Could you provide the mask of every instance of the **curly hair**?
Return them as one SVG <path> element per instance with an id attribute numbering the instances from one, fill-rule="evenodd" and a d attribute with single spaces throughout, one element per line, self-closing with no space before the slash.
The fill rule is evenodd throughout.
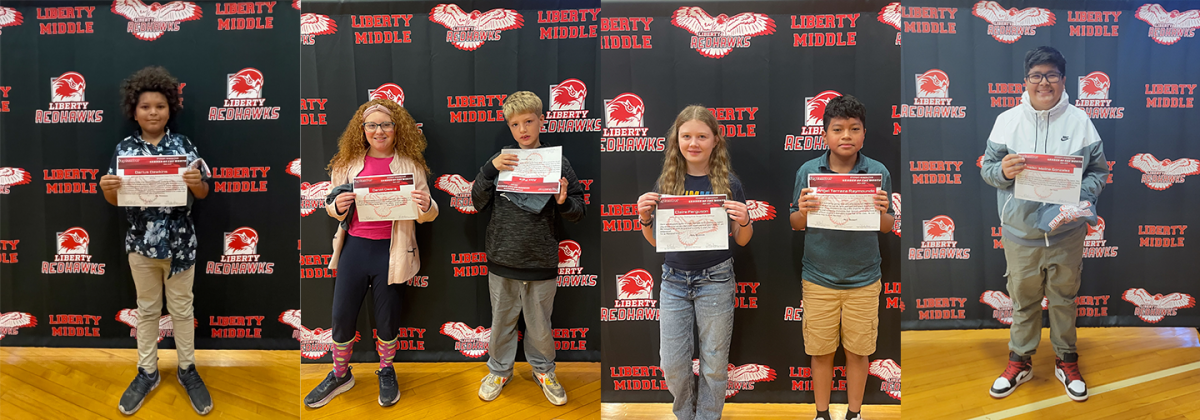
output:
<path id="1" fill-rule="evenodd" d="M 368 108 L 377 104 L 385 107 L 391 112 L 391 119 L 395 126 L 395 140 L 393 146 L 395 155 L 408 157 L 429 176 L 430 169 L 425 160 L 424 153 L 427 146 L 426 138 L 419 130 L 414 119 L 405 109 L 394 102 L 386 99 L 375 99 L 361 105 L 355 113 L 338 141 L 338 151 L 333 157 L 325 169 L 329 174 L 344 170 L 356 161 L 362 160 L 367 153 L 369 146 L 363 127 L 364 120 L 362 114 Z"/>
<path id="2" fill-rule="evenodd" d="M 857 98 L 848 94 L 832 98 L 826 105 L 823 115 L 823 126 L 826 131 L 833 118 L 842 118 L 846 119 L 857 118 L 864 126 L 866 121 L 866 112 L 865 107 Z"/>
<path id="3" fill-rule="evenodd" d="M 675 195 L 682 195 L 685 189 L 684 185 L 687 168 L 687 163 L 679 147 L 678 133 L 679 129 L 684 123 L 695 120 L 705 124 L 711 130 L 716 141 L 709 158 L 708 172 L 711 185 L 714 194 L 724 194 L 731 197 L 730 179 L 733 174 L 729 152 L 726 146 L 726 139 L 720 132 L 719 125 L 715 117 L 710 110 L 700 105 L 690 105 L 682 110 L 668 132 L 663 167 L 658 181 L 659 191 L 664 194 Z"/>
<path id="4" fill-rule="evenodd" d="M 158 92 L 165 96 L 169 109 L 168 123 L 172 120 L 182 108 L 182 100 L 178 80 L 171 75 L 166 69 L 160 66 L 148 66 L 136 72 L 122 82 L 120 89 L 122 100 L 122 109 L 124 113 L 130 120 L 134 120 L 136 116 L 136 111 L 141 94 L 145 92 Z"/>

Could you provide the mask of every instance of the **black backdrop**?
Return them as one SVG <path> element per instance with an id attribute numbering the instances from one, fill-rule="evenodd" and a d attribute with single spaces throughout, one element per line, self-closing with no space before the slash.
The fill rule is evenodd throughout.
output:
<path id="1" fill-rule="evenodd" d="M 597 83 L 598 50 L 595 38 L 599 1 L 478 1 L 456 3 L 466 13 L 502 8 L 516 10 L 524 18 L 521 27 L 499 31 L 498 40 L 488 40 L 468 51 L 447 41 L 449 28 L 430 20 L 430 13 L 440 2 L 352 3 L 305 2 L 302 7 L 316 21 L 333 20 L 337 30 L 316 30 L 302 37 L 302 103 L 314 105 L 305 111 L 309 124 L 301 128 L 303 159 L 310 163 L 302 178 L 306 186 L 330 180 L 324 168 L 337 150 L 337 140 L 355 111 L 377 88 L 388 92 L 395 101 L 403 91 L 403 105 L 421 126 L 429 144 L 425 156 L 432 170 L 429 188 L 441 211 L 436 221 L 417 226 L 421 266 L 415 286 L 406 286 L 397 361 L 486 361 L 485 352 L 459 352 L 454 338 L 439 332 L 446 323 L 461 323 L 470 328 L 490 328 L 491 322 L 483 241 L 489 213 L 473 213 L 468 192 L 449 187 L 438 188 L 440 178 L 463 177 L 463 184 L 473 181 L 480 165 L 500 148 L 515 143 L 502 118 L 501 101 L 494 97 L 528 89 L 538 94 L 549 111 L 551 86 L 575 78 L 587 87 L 586 117 L 567 118 L 569 132 L 541 134 L 542 143 L 560 145 L 584 185 L 588 203 L 587 216 L 578 224 L 566 223 L 566 236 L 580 245 L 580 266 L 560 276 L 552 322 L 560 361 L 599 361 L 600 335 L 594 310 L 598 297 L 596 276 L 600 270 L 598 185 L 600 162 L 594 141 L 600 128 L 595 121 L 579 130 L 578 123 L 598 118 L 601 106 Z M 318 207 L 301 221 L 303 241 L 301 280 L 306 329 L 330 329 L 332 292 L 336 273 L 325 269 L 337 223 Z M 360 338 L 352 360 L 360 363 L 375 360 L 371 297 L 366 298 L 358 320 Z M 305 354 L 305 361 L 329 362 L 328 346 L 312 340 L 312 352 Z M 563 119 L 552 119 L 546 128 L 556 130 Z M 304 201 L 308 209 L 320 205 L 314 201 Z M 465 97 L 482 96 L 482 102 Z"/>
<path id="2" fill-rule="evenodd" d="M 1080 79 L 1099 71 L 1112 81 L 1106 92 L 1107 106 L 1086 108 L 1101 138 L 1113 173 L 1096 206 L 1104 227 L 1091 233 L 1086 243 L 1080 292 L 1078 326 L 1200 326 L 1200 311 L 1189 305 L 1200 292 L 1194 273 L 1200 266 L 1188 227 L 1200 223 L 1200 215 L 1191 210 L 1200 202 L 1195 176 L 1183 176 L 1175 182 L 1153 188 L 1142 179 L 1147 174 L 1131 165 L 1135 157 L 1148 153 L 1158 160 L 1200 159 L 1200 118 L 1192 99 L 1200 79 L 1200 41 L 1191 29 L 1182 30 L 1182 39 L 1153 39 L 1150 34 L 1161 31 L 1137 16 L 1140 8 L 1154 3 L 1119 1 L 1001 1 L 1002 8 L 1042 7 L 1054 15 L 1053 25 L 1036 27 L 1010 44 L 988 34 L 989 22 L 972 14 L 973 2 L 918 1 L 905 4 L 916 18 L 905 17 L 901 107 L 913 104 L 916 93 L 915 76 L 936 68 L 948 76 L 950 105 L 964 112 L 964 118 L 904 118 L 903 193 L 911 204 L 905 209 L 910 221 L 923 221 L 946 215 L 953 223 L 956 248 L 969 249 L 969 259 L 906 260 L 903 299 L 910 309 L 903 314 L 904 329 L 1003 328 L 1011 323 L 1011 303 L 987 304 L 982 296 L 990 290 L 1007 295 L 995 189 L 982 181 L 977 164 L 997 115 L 1017 103 L 1023 90 L 1024 54 L 1037 46 L 1050 45 L 1060 50 L 1066 58 L 1065 92 L 1074 105 L 1080 96 Z M 1182 307 L 1163 305 L 1165 317 L 1139 316 L 1139 306 L 1123 296 L 1133 289 L 1144 289 L 1149 296 L 1175 294 Z M 921 224 L 909 223 L 912 234 L 904 237 L 903 248 L 906 257 L 922 248 Z M 1164 11 L 1196 9 L 1195 2 L 1160 2 Z M 1188 85 L 1180 93 L 1160 93 L 1161 85 Z M 947 11 L 936 16 L 911 7 L 944 7 Z M 947 168 L 936 161 L 956 162 Z"/>
<path id="3" fill-rule="evenodd" d="M 225 14 L 215 3 L 199 3 L 201 18 L 182 22 L 153 41 L 140 40 L 128 31 L 130 20 L 112 11 L 113 1 L 3 2 L 23 15 L 23 24 L 3 28 L 0 43 L 0 81 L 4 95 L 0 113 L 0 167 L 17 168 L 30 174 L 29 183 L 0 187 L 0 237 L 4 242 L 0 279 L 0 313 L 26 313 L 35 317 L 37 325 L 3 331 L 3 346 L 135 347 L 131 326 L 117 319 L 119 311 L 137 306 L 124 248 L 125 215 L 104 200 L 97 179 L 105 174 L 117 143 L 136 129 L 136 123 L 125 118 L 120 108 L 119 82 L 146 65 L 163 65 L 183 84 L 184 107 L 168 128 L 189 137 L 214 172 L 209 197 L 195 202 L 193 213 L 199 246 L 194 284 L 197 348 L 297 349 L 293 327 L 280 321 L 281 314 L 299 306 L 294 255 L 299 234 L 292 197 L 300 180 L 284 172 L 289 162 L 298 158 L 297 134 L 298 52 L 278 47 L 297 33 L 299 12 L 286 1 L 248 13 Z M 277 108 L 277 119 L 219 121 L 209 117 L 227 98 L 227 77 L 249 67 L 261 71 L 263 107 Z M 100 115 L 96 123 L 35 123 L 35 115 L 52 107 L 50 80 L 72 71 L 84 78 L 86 109 Z M 270 274 L 209 274 L 208 266 L 220 267 L 225 233 L 247 226 L 258 234 L 257 254 L 259 263 L 272 263 Z M 81 227 L 90 239 L 86 249 L 92 264 L 103 264 L 103 274 L 44 274 L 43 263 L 56 261 L 56 233 Z M 164 347 L 174 346 L 169 336 Z"/>
<path id="4" fill-rule="evenodd" d="M 658 366 L 658 318 L 619 308 L 617 279 L 635 269 L 645 269 L 655 280 L 653 298 L 657 300 L 662 258 L 641 236 L 635 210 L 623 213 L 621 205 L 634 205 L 638 196 L 651 189 L 660 171 L 664 142 L 637 140 L 642 137 L 663 138 L 680 110 L 691 103 L 733 111 L 718 110 L 718 118 L 725 126 L 734 169 L 745 185 L 747 199 L 768 203 L 775 213 L 755 222 L 755 234 L 747 247 L 735 250 L 738 301 L 729 363 L 735 366 L 758 364 L 771 368 L 776 376 L 730 396 L 728 402 L 812 402 L 810 363 L 802 348 L 800 272 L 804 233 L 791 231 L 787 212 L 796 171 L 804 162 L 825 153 L 805 146 L 822 143 L 819 127 L 806 127 L 805 100 L 829 90 L 856 96 L 867 106 L 866 138 L 863 153 L 886 164 L 894 178 L 899 175 L 899 139 L 888 111 L 900 93 L 895 83 L 900 53 L 896 29 L 876 19 L 885 1 L 820 2 L 671 2 L 606 4 L 602 26 L 602 92 L 604 100 L 628 101 L 617 96 L 631 92 L 644 103 L 644 134 L 609 132 L 602 141 L 604 169 L 602 180 L 604 198 L 603 266 L 601 272 L 601 312 L 618 320 L 606 321 L 603 329 L 602 402 L 663 402 L 672 400 Z M 774 20 L 774 33 L 751 37 L 747 48 L 734 48 L 721 58 L 709 58 L 690 47 L 693 34 L 672 24 L 671 14 L 683 6 L 699 6 L 712 16 L 747 12 L 764 13 Z M 871 361 L 900 364 L 898 235 L 880 234 L 885 292 L 881 296 L 878 348 Z M 899 376 L 892 377 L 895 398 L 880 390 L 885 385 L 878 376 L 868 376 L 865 403 L 899 404 Z M 845 402 L 845 392 L 834 392 L 832 400 Z M 842 370 L 835 370 L 834 382 L 846 380 Z M 840 349 L 834 366 L 845 366 Z M 798 148 L 791 145 L 800 137 Z"/>

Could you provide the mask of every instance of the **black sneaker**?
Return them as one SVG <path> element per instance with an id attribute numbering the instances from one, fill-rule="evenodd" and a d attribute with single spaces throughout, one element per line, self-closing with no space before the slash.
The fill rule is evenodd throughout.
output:
<path id="1" fill-rule="evenodd" d="M 156 370 L 153 374 L 147 374 L 144 369 L 138 368 L 139 372 L 135 378 L 122 395 L 119 404 L 119 411 L 126 415 L 131 415 L 139 410 L 146 396 L 149 392 L 157 387 L 162 378 Z"/>
<path id="2" fill-rule="evenodd" d="M 211 411 L 213 404 L 209 393 L 204 383 L 196 370 L 196 366 L 194 364 L 185 369 L 178 369 L 177 373 L 177 377 L 180 383 L 185 389 L 189 397 L 192 406 L 197 413 L 201 415 L 206 415 Z"/>
<path id="3" fill-rule="evenodd" d="M 1081 402 L 1088 400 L 1088 390 L 1079 370 L 1077 353 L 1066 353 L 1063 358 L 1056 357 L 1055 364 L 1055 376 L 1063 383 L 1068 395 L 1072 400 Z"/>
<path id="4" fill-rule="evenodd" d="M 992 397 L 997 398 L 1004 398 L 1011 394 L 1017 386 L 1032 379 L 1032 366 L 1031 359 L 1022 358 L 1014 353 L 1016 352 L 1010 352 L 1010 358 L 1005 371 L 994 382 L 989 392 Z"/>
<path id="5" fill-rule="evenodd" d="M 354 378 L 352 372 L 352 367 L 348 366 L 346 375 L 341 378 L 337 378 L 334 372 L 331 371 L 324 380 L 307 395 L 304 400 L 305 405 L 312 408 L 318 408 L 324 406 L 336 396 L 351 389 L 354 385 Z"/>
<path id="6" fill-rule="evenodd" d="M 384 407 L 391 406 L 398 402 L 400 395 L 394 369 L 391 365 L 375 372 L 379 377 L 379 404 Z"/>

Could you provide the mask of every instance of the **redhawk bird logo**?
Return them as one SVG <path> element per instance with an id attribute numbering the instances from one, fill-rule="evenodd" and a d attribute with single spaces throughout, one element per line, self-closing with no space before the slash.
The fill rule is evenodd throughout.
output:
<path id="1" fill-rule="evenodd" d="M 752 200 L 747 200 L 746 202 L 748 214 L 753 221 L 767 220 L 771 220 L 775 218 L 776 214 L 775 208 L 766 201 Z"/>
<path id="2" fill-rule="evenodd" d="M 1087 229 L 1087 233 L 1085 237 L 1085 241 L 1099 240 L 1103 240 L 1105 227 L 1105 222 L 1103 218 L 1097 215 L 1098 220 L 1096 226 L 1086 225 Z"/>
<path id="3" fill-rule="evenodd" d="M 14 335 L 18 334 L 18 328 L 31 327 L 37 326 L 36 317 L 28 313 L 20 312 L 9 312 L 0 314 L 0 340 L 7 335 Z"/>
<path id="4" fill-rule="evenodd" d="M 980 302 L 989 305 L 994 309 L 993 313 L 993 317 L 997 320 L 1006 325 L 1011 325 L 1013 309 L 1011 298 L 1001 291 L 988 290 L 982 293 L 980 298 Z"/>
<path id="5" fill-rule="evenodd" d="M 550 111 L 569 110 L 583 110 L 587 93 L 587 87 L 581 80 L 573 79 L 567 79 L 556 85 L 552 86 L 550 94 L 551 98 L 550 107 Z"/>
<path id="6" fill-rule="evenodd" d="M 892 205 L 895 213 L 894 223 L 892 231 L 896 236 L 901 237 L 901 229 L 902 225 L 901 220 L 901 193 L 893 192 L 891 197 L 892 201 Z"/>
<path id="7" fill-rule="evenodd" d="M 648 271 L 639 268 L 631 270 L 624 275 L 617 277 L 618 299 L 653 299 L 654 279 Z"/>
<path id="8" fill-rule="evenodd" d="M 84 93 L 86 86 L 84 78 L 81 74 L 72 71 L 63 74 L 56 78 L 51 79 L 52 102 L 83 102 L 85 97 Z"/>
<path id="9" fill-rule="evenodd" d="M 57 234 L 57 240 L 58 254 L 88 254 L 88 246 L 90 242 L 89 235 L 83 228 L 77 227 L 72 227 L 63 232 Z"/>
<path id="10" fill-rule="evenodd" d="M 451 206 L 464 214 L 474 214 L 478 212 L 473 205 L 471 193 L 474 181 L 468 181 L 460 175 L 455 174 L 440 175 L 435 184 L 435 187 L 451 195 Z"/>
<path id="11" fill-rule="evenodd" d="M 327 15 L 312 13 L 302 13 L 300 27 L 302 35 L 319 35 L 334 34 L 337 30 L 337 26 L 335 21 Z"/>
<path id="12" fill-rule="evenodd" d="M 0 28 L 11 26 L 17 26 L 23 24 L 23 18 L 21 13 L 12 8 L 4 7 L 0 7 Z"/>
<path id="13" fill-rule="evenodd" d="M 1182 293 L 1172 293 L 1167 295 L 1157 294 L 1152 296 L 1143 288 L 1130 288 L 1123 293 L 1122 299 L 1136 305 L 1135 314 L 1144 321 L 1151 323 L 1156 323 L 1168 316 L 1175 316 L 1178 309 L 1195 307 L 1195 300 L 1192 296 Z"/>
<path id="14" fill-rule="evenodd" d="M 482 326 L 472 329 L 462 322 L 447 322 L 441 326 L 440 333 L 455 339 L 457 341 L 455 348 L 462 354 L 467 357 L 476 358 L 483 356 L 487 353 L 491 333 L 490 328 L 485 328 Z"/>
<path id="15" fill-rule="evenodd" d="M 1108 99 L 1111 82 L 1108 75 L 1099 71 L 1095 71 L 1079 78 L 1078 83 L 1079 92 L 1078 99 Z"/>
<path id="16" fill-rule="evenodd" d="M 181 1 L 174 1 L 163 4 L 155 3 L 148 5 L 138 0 L 114 0 L 111 11 L 132 21 L 127 28 L 136 38 L 147 41 L 157 40 L 166 30 L 177 30 L 179 22 L 197 20 L 202 17 L 201 8 L 194 3 Z"/>
<path id="17" fill-rule="evenodd" d="M 293 0 L 292 7 L 296 9 L 296 10 L 300 10 L 301 8 L 300 0 Z"/>
<path id="18" fill-rule="evenodd" d="M 498 40 L 500 31 L 523 27 L 523 17 L 516 10 L 502 9 L 493 9 L 484 13 L 474 10 L 469 14 L 463 11 L 459 6 L 452 4 L 439 4 L 433 8 L 429 15 L 429 19 L 444 26 L 448 29 L 447 40 L 461 50 L 470 51 L 476 50 L 487 40 Z"/>
<path id="19" fill-rule="evenodd" d="M 1136 18 L 1144 21 L 1150 25 L 1148 35 L 1158 43 L 1165 45 L 1172 45 L 1183 37 L 1194 37 L 1195 28 L 1200 28 L 1200 10 L 1190 10 L 1183 12 L 1175 10 L 1168 13 L 1158 4 L 1145 4 L 1140 7 L 1135 14 Z"/>
<path id="20" fill-rule="evenodd" d="M 580 267 L 581 247 L 578 242 L 571 240 L 564 240 L 559 242 L 558 249 L 559 262 L 558 267 Z"/>
<path id="21" fill-rule="evenodd" d="M 116 319 L 124 323 L 132 328 L 131 337 L 136 333 L 139 315 L 138 309 L 123 309 L 118 312 Z M 168 314 L 159 317 L 158 326 L 159 333 L 156 342 L 161 342 L 164 337 L 173 337 L 173 331 L 174 329 L 172 316 Z M 194 326 L 198 326 L 198 319 L 193 319 Z"/>
<path id="22" fill-rule="evenodd" d="M 246 68 L 228 76 L 227 83 L 227 99 L 252 98 L 261 98 L 264 81 L 264 76 L 260 71 L 254 68 Z"/>
<path id="23" fill-rule="evenodd" d="M 312 360 L 319 359 L 329 352 L 333 350 L 335 344 L 332 338 L 332 329 L 326 329 L 318 328 L 310 330 L 302 324 L 301 319 L 302 319 L 301 310 L 297 309 L 287 310 L 280 315 L 279 321 L 292 327 L 294 331 L 292 336 L 300 342 L 302 357 Z M 361 338 L 361 334 L 356 331 L 355 336 L 352 342 L 358 342 Z"/>
<path id="24" fill-rule="evenodd" d="M 0 187 L 7 187 L 28 184 L 31 182 L 31 177 L 30 173 L 22 168 L 8 167 L 0 167 Z"/>
<path id="25" fill-rule="evenodd" d="M 385 83 L 374 89 L 368 91 L 369 96 L 369 100 L 380 99 L 391 100 L 400 106 L 404 106 L 405 96 L 403 89 L 399 86 L 393 83 Z"/>
<path id="26" fill-rule="evenodd" d="M 930 220 L 923 221 L 923 241 L 950 241 L 954 240 L 954 233 L 955 227 L 952 219 L 944 215 L 939 215 Z"/>
<path id="27" fill-rule="evenodd" d="M 256 249 L 259 242 L 259 236 L 254 229 L 247 227 L 241 227 L 231 232 L 225 234 L 224 247 L 224 255 L 252 255 L 257 253 Z"/>
<path id="28" fill-rule="evenodd" d="M 973 15 L 989 22 L 988 34 L 992 35 L 998 41 L 1011 44 L 1018 40 L 1024 35 L 1033 35 L 1033 28 L 1043 26 L 1052 26 L 1055 22 L 1055 15 L 1047 9 L 1032 7 L 1019 10 L 1015 8 L 1005 9 L 998 3 L 994 1 L 979 1 L 973 8 Z"/>
<path id="29" fill-rule="evenodd" d="M 901 368 L 893 359 L 878 359 L 872 361 L 869 366 L 868 373 L 873 376 L 879 378 L 882 382 L 880 390 L 897 400 L 901 400 Z"/>
<path id="30" fill-rule="evenodd" d="M 624 93 L 619 95 L 605 104 L 605 115 L 606 127 L 644 127 L 643 122 L 645 109 L 643 100 L 637 95 L 632 93 Z"/>
<path id="31" fill-rule="evenodd" d="M 828 90 L 817 94 L 817 96 L 805 98 L 805 126 L 823 126 L 823 116 L 827 103 L 835 97 L 842 96 L 839 92 L 832 90 Z"/>
<path id="32" fill-rule="evenodd" d="M 776 374 L 775 370 L 766 365 L 754 364 L 747 364 L 739 366 L 727 364 L 727 388 L 725 392 L 725 398 L 727 399 L 735 395 L 742 390 L 753 390 L 755 382 L 768 382 L 772 381 L 776 378 Z M 693 359 L 693 373 L 698 376 L 699 374 L 699 359 Z"/>
<path id="33" fill-rule="evenodd" d="M 732 51 L 733 46 L 725 46 L 732 44 L 744 47 L 749 46 L 749 37 L 772 34 L 775 32 L 775 22 L 765 14 L 749 12 L 741 13 L 731 17 L 724 14 L 713 17 L 698 7 L 682 7 L 673 14 L 672 24 L 686 30 L 701 39 L 694 37 L 692 42 L 693 48 L 705 57 L 714 58 L 722 58 Z M 712 44 L 702 38 L 714 38 Z M 719 45 L 719 47 L 707 47 L 699 45 Z"/>
<path id="34" fill-rule="evenodd" d="M 301 159 L 297 158 L 289 163 L 285 171 L 287 173 L 295 176 L 299 178 L 301 177 Z"/>
<path id="35" fill-rule="evenodd" d="M 325 207 L 324 201 L 330 190 L 331 181 L 324 181 L 312 184 L 305 182 L 301 182 L 301 206 L 300 213 L 302 217 L 314 213 L 316 209 Z"/>
<path id="36" fill-rule="evenodd" d="M 916 76 L 917 92 L 917 98 L 948 98 L 949 77 L 946 73 L 938 69 L 932 69 L 924 73 Z"/>
<path id="37" fill-rule="evenodd" d="M 878 21 L 889 25 L 900 31 L 901 29 L 902 7 L 900 2 L 892 2 L 882 8 L 877 18 Z"/>
<path id="38" fill-rule="evenodd" d="M 1200 174 L 1200 160 L 1187 158 L 1181 158 L 1173 161 L 1169 159 L 1159 160 L 1149 153 L 1141 153 L 1133 156 L 1129 162 L 1130 166 L 1143 172 L 1142 182 L 1154 190 L 1164 190 L 1176 183 L 1183 183 L 1186 176 Z"/>

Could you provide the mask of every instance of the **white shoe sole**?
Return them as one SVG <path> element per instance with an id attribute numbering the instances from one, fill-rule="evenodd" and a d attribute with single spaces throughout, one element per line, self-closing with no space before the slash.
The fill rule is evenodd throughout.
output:
<path id="1" fill-rule="evenodd" d="M 328 395 L 324 398 L 311 405 L 306 405 L 311 408 L 318 408 L 322 407 L 327 404 L 335 397 L 347 391 L 353 387 L 355 383 L 352 376 L 349 381 L 340 386 L 336 388 Z"/>
<path id="2" fill-rule="evenodd" d="M 157 388 L 157 387 L 161 381 L 161 373 L 159 376 L 143 398 L 141 402 L 131 410 L 126 412 L 122 407 L 118 406 L 119 411 L 126 415 L 131 415 L 137 412 L 140 408 L 148 396 L 150 392 Z"/>
<path id="3" fill-rule="evenodd" d="M 1034 377 L 1031 370 L 1027 374 L 1022 377 L 1020 373 L 1018 375 L 1016 379 L 1017 381 L 1014 385 L 1005 392 L 1001 393 L 997 393 L 993 390 L 989 390 L 989 394 L 994 398 L 1003 398 L 1008 396 L 1012 394 L 1019 385 L 1029 381 Z"/>
<path id="4" fill-rule="evenodd" d="M 1078 402 L 1082 402 L 1088 400 L 1088 394 L 1085 393 L 1082 397 L 1077 397 L 1072 394 L 1068 386 L 1068 382 L 1065 373 L 1057 367 L 1055 369 L 1055 375 L 1058 380 L 1064 385 L 1064 389 L 1068 397 L 1073 400 Z"/>
<path id="5" fill-rule="evenodd" d="M 542 387 L 544 394 L 548 400 L 550 402 L 554 405 L 559 406 L 565 405 L 567 403 L 567 399 L 565 396 L 561 402 L 556 402 L 553 396 L 549 390 L 544 386 Z"/>

